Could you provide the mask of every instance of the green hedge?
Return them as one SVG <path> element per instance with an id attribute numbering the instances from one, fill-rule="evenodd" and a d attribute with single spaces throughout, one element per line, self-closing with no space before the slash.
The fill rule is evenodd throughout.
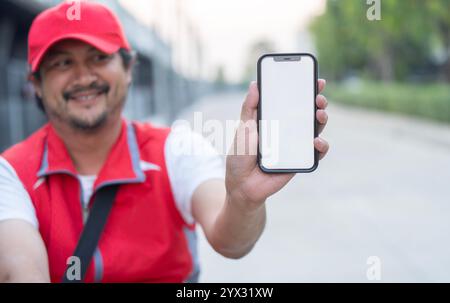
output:
<path id="1" fill-rule="evenodd" d="M 372 108 L 385 111 L 394 112 L 423 117 L 439 121 L 450 123 L 450 84 L 428 84 L 380 83 L 359 82 L 352 84 L 328 84 L 326 90 L 326 97 L 335 102 Z"/>

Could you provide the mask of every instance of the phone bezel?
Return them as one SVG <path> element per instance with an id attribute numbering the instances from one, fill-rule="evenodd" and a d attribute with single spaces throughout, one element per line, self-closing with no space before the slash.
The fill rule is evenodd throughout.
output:
<path id="1" fill-rule="evenodd" d="M 301 169 L 296 168 L 288 169 L 270 169 L 263 166 L 261 162 L 260 144 L 261 140 L 260 135 L 260 129 L 261 111 L 262 113 L 261 104 L 262 95 L 261 92 L 261 63 L 263 59 L 267 57 L 284 56 L 299 56 L 301 57 L 308 56 L 312 58 L 314 63 L 314 101 L 314 138 L 318 137 L 318 127 L 317 123 L 316 114 L 318 109 L 317 107 L 316 100 L 318 93 L 318 62 L 316 58 L 313 54 L 309 53 L 270 53 L 262 55 L 258 60 L 257 65 L 257 83 L 259 95 L 259 99 L 257 113 L 258 142 L 257 155 L 257 162 L 259 167 L 263 172 L 268 173 L 308 173 L 312 172 L 316 170 L 318 166 L 318 159 L 319 155 L 317 149 L 314 148 L 314 163 L 311 168 Z"/>

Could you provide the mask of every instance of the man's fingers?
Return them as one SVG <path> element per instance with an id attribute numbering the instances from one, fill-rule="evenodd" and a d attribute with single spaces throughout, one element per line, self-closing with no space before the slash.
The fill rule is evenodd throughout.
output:
<path id="1" fill-rule="evenodd" d="M 316 103 L 318 108 L 321 109 L 326 109 L 328 105 L 328 102 L 325 96 L 319 94 L 316 99 Z"/>
<path id="2" fill-rule="evenodd" d="M 255 81 L 252 81 L 249 87 L 249 89 L 245 100 L 243 103 L 241 113 L 241 121 L 246 122 L 250 120 L 255 120 L 256 118 L 256 113 L 259 100 L 259 94 L 257 84 Z"/>
<path id="3" fill-rule="evenodd" d="M 326 125 L 328 121 L 328 115 L 325 110 L 318 110 L 316 113 L 316 118 L 319 124 L 318 125 L 318 134 L 320 134 L 322 132 Z"/>
<path id="4" fill-rule="evenodd" d="M 319 153 L 319 160 L 321 160 L 327 153 L 329 149 L 329 145 L 327 141 L 319 137 L 318 137 L 314 139 L 314 144 L 315 148 Z"/>
<path id="5" fill-rule="evenodd" d="M 324 79 L 318 79 L 318 91 L 319 89 L 318 93 L 321 93 L 324 89 L 326 85 L 326 80 Z"/>
<path id="6" fill-rule="evenodd" d="M 316 113 L 316 117 L 319 123 L 322 124 L 326 124 L 328 120 L 328 115 L 325 110 L 318 110 Z"/>

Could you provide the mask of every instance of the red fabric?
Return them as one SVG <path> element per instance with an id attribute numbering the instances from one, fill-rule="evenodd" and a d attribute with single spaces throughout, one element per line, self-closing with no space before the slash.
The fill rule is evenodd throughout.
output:
<path id="1" fill-rule="evenodd" d="M 31 66 L 32 72 L 37 71 L 40 63 L 46 53 L 53 44 L 64 39 L 76 39 L 81 40 L 89 44 L 106 53 L 111 54 L 122 48 L 130 50 L 130 46 L 124 34 L 123 29 L 117 16 L 107 7 L 98 3 L 82 1 L 65 1 L 58 5 L 46 10 L 37 16 L 33 22 L 29 33 L 28 42 L 28 61 Z M 76 8 L 79 12 L 79 19 L 73 19 L 71 14 Z"/>
<path id="2" fill-rule="evenodd" d="M 94 195 L 99 186 L 112 182 L 121 182 L 115 202 L 99 244 L 99 249 L 102 256 L 102 264 L 96 264 L 103 271 L 101 282 L 184 282 L 193 271 L 193 263 L 184 229 L 193 227 L 184 222 L 176 206 L 171 189 L 164 157 L 164 145 L 170 128 L 156 128 L 148 124 L 133 123 L 129 124 L 123 121 L 121 134 L 111 151 L 94 185 Z M 73 253 L 83 228 L 80 185 L 71 159 L 63 142 L 58 136 L 52 126 L 48 124 L 24 141 L 7 150 L 2 156 L 13 166 L 33 202 L 39 223 L 39 230 L 47 249 L 52 282 L 60 282 L 64 273 L 67 260 Z M 136 146 L 138 155 L 134 155 L 135 159 L 152 163 L 160 166 L 161 170 L 142 171 L 134 164 L 132 146 Z M 94 258 L 88 270 L 86 282 L 94 281 Z M 37 181 L 41 178 L 46 178 L 42 185 Z M 46 167 L 46 157 L 49 163 Z M 143 179 L 139 179 L 140 173 Z"/>

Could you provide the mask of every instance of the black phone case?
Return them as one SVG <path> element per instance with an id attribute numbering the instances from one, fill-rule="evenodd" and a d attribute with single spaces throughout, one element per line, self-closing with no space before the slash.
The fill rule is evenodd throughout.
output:
<path id="1" fill-rule="evenodd" d="M 259 143 L 261 139 L 259 133 L 260 129 L 261 111 L 261 101 L 262 97 L 261 90 L 261 64 L 262 60 L 266 57 L 281 56 L 308 56 L 312 58 L 314 63 L 314 77 L 315 81 L 314 90 L 314 122 L 314 137 L 316 138 L 318 135 L 318 123 L 316 118 L 317 106 L 316 102 L 316 98 L 318 94 L 318 64 L 317 60 L 315 56 L 309 53 L 271 53 L 262 55 L 258 60 L 257 65 L 257 82 L 259 94 L 258 110 L 257 114 L 258 134 L 258 140 L 257 159 L 258 165 L 261 170 L 266 173 L 308 173 L 312 172 L 317 169 L 318 165 L 318 160 L 319 152 L 314 148 L 314 164 L 311 168 L 305 169 L 269 169 L 263 166 L 261 162 L 260 144 Z"/>

